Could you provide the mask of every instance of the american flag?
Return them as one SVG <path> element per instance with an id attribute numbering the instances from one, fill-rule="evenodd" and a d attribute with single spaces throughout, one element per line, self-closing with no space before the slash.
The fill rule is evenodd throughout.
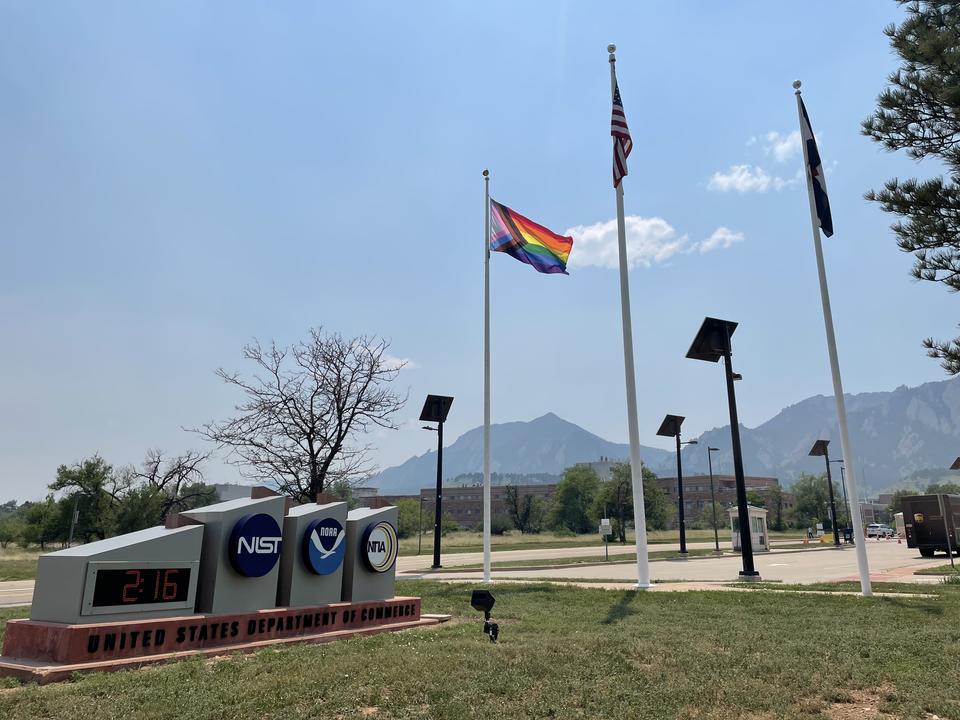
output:
<path id="1" fill-rule="evenodd" d="M 613 187 L 618 187 L 623 177 L 628 174 L 626 161 L 632 149 L 632 141 L 627 124 L 620 94 L 618 84 L 615 81 L 611 125 L 611 134 L 614 138 L 613 149 Z"/>

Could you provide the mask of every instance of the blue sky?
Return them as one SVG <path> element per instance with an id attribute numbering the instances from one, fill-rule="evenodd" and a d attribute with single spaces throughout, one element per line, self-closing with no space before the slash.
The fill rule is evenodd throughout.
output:
<path id="1" fill-rule="evenodd" d="M 451 439 L 482 422 L 482 168 L 491 168 L 493 197 L 557 231 L 576 229 L 570 277 L 540 275 L 505 255 L 492 258 L 493 421 L 531 419 L 550 410 L 611 440 L 626 441 L 617 273 L 608 265 L 615 203 L 610 177 L 608 42 L 617 42 L 620 87 L 635 143 L 625 187 L 632 256 L 631 282 L 642 442 L 658 445 L 654 433 L 664 413 L 684 414 L 689 436 L 727 422 L 720 367 L 683 359 L 690 341 L 705 314 L 740 321 L 734 346 L 741 420 L 751 427 L 810 394 L 831 393 L 805 189 L 798 175 L 797 116 L 791 82 L 800 77 L 824 161 L 837 234 L 825 244 L 846 391 L 888 390 L 944 377 L 920 347 L 921 337 L 950 337 L 958 315 L 955 296 L 908 278 L 910 258 L 897 250 L 884 215 L 861 196 L 888 177 L 939 172 L 885 152 L 857 132 L 896 63 L 881 29 L 899 16 L 893 1 L 810 2 L 803 8 L 764 2 L 485 3 L 40 3 L 0 1 L 0 338 L 0 498 L 42 496 L 58 465 L 98 452 L 115 464 L 139 462 L 151 446 L 173 452 L 204 445 L 180 428 L 228 416 L 236 397 L 213 376 L 217 366 L 243 370 L 239 349 L 253 336 L 289 344 L 315 324 L 347 334 L 373 333 L 391 338 L 393 355 L 411 361 L 398 383 L 411 392 L 401 431 L 371 436 L 383 467 L 425 451 L 434 441 L 415 421 L 425 392 L 456 395 L 446 432 Z M 233 479 L 236 471 L 213 462 L 208 480 Z"/>

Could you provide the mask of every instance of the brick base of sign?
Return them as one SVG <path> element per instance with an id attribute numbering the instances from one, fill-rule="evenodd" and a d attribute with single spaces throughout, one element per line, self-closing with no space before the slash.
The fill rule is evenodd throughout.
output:
<path id="1" fill-rule="evenodd" d="M 211 655 L 229 652 L 247 652 L 269 646 L 296 643 L 321 643 L 363 635 L 433 625 L 446 620 L 446 616 L 421 616 L 420 598 L 400 597 L 388 600 L 290 608 L 274 608 L 247 613 L 223 615 L 197 615 L 149 620 L 121 621 L 97 624 L 72 625 L 26 620 L 11 620 L 7 623 L 0 663 L 0 676 L 15 676 L 29 681 L 48 682 L 65 679 L 74 672 L 115 670 L 195 655 Z"/>

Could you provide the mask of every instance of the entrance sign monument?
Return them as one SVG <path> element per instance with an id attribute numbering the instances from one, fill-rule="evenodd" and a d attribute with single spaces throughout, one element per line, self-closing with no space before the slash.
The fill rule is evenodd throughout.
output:
<path id="1" fill-rule="evenodd" d="M 344 501 L 324 505 L 306 504 L 291 509 L 284 519 L 283 540 L 277 601 L 278 606 L 297 606 L 341 601 L 343 562 L 346 552 L 346 529 L 347 505 Z"/>
<path id="2" fill-rule="evenodd" d="M 8 621 L 0 661 L 0 674 L 42 682 L 65 679 L 77 671 L 118 669 L 193 655 L 255 650 L 274 643 L 319 642 L 440 623 L 446 616 L 422 616 L 419 597 L 395 597 L 398 511 L 396 507 L 347 511 L 346 503 L 308 504 L 288 508 L 289 499 L 276 496 L 226 501 L 180 514 L 169 527 L 157 527 L 43 555 L 40 559 L 30 618 Z"/>

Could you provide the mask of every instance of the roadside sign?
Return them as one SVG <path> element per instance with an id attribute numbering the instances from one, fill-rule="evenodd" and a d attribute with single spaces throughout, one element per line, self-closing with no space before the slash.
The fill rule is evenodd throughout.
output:
<path id="1" fill-rule="evenodd" d="M 609 518 L 603 518 L 600 520 L 599 533 L 602 535 L 608 535 L 612 534 L 611 522 Z"/>

